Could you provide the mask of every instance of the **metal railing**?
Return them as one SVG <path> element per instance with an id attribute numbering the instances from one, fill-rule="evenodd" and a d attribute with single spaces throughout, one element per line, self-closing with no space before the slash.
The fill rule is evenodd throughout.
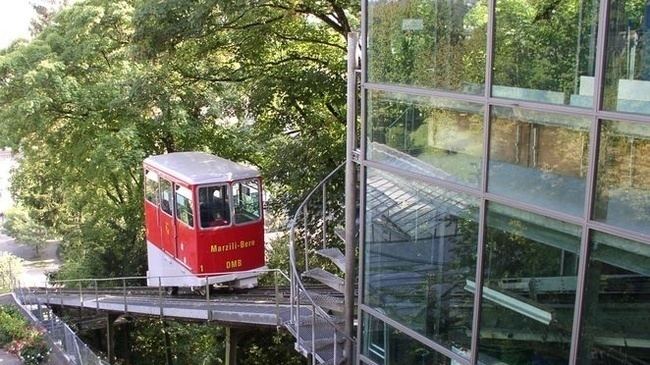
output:
<path id="1" fill-rule="evenodd" d="M 46 299 L 44 303 L 48 305 L 64 305 L 63 298 L 63 290 L 78 289 L 79 307 L 85 307 L 84 302 L 88 300 L 94 301 L 96 310 L 100 311 L 100 291 L 107 289 L 117 290 L 114 296 L 122 296 L 123 312 L 128 314 L 129 310 L 128 299 L 135 289 L 146 287 L 148 282 L 157 282 L 157 293 L 160 318 L 164 317 L 165 288 L 162 284 L 163 279 L 193 277 L 193 275 L 180 275 L 178 276 L 133 276 L 109 278 L 93 278 L 58 280 L 53 280 L 42 288 L 29 288 L 31 294 L 44 295 Z M 289 284 L 290 278 L 286 273 L 278 269 L 258 269 L 238 272 L 228 272 L 227 275 L 248 274 L 254 273 L 259 275 L 268 274 L 273 276 L 274 298 L 276 323 L 279 327 L 284 324 L 280 314 L 280 304 L 281 299 L 280 288 Z M 210 279 L 215 277 L 225 275 L 222 273 L 207 273 L 200 276 L 205 285 L 199 288 L 207 304 L 211 301 Z M 208 305 L 208 314 L 207 321 L 211 320 L 211 312 Z M 50 300 L 50 296 L 58 297 L 59 301 Z"/>
<path id="2" fill-rule="evenodd" d="M 328 208 L 328 185 L 344 171 L 345 162 L 336 168 L 321 181 L 306 197 L 299 207 L 290 223 L 290 245 L 289 249 L 291 286 L 291 320 L 290 324 L 294 333 L 299 351 L 311 358 L 313 364 L 321 363 L 329 359 L 317 358 L 316 340 L 324 338 L 316 335 L 316 322 L 325 325 L 332 334 L 334 364 L 338 364 L 338 348 L 340 340 L 355 341 L 347 335 L 342 327 L 334 321 L 331 317 L 314 299 L 305 286 L 301 279 L 301 273 L 308 270 L 314 255 L 312 255 L 317 249 L 326 248 L 338 240 L 333 233 L 336 229 L 336 225 L 342 222 L 342 209 L 337 210 L 333 208 L 342 208 L 343 202 L 330 199 L 329 203 L 337 206 Z M 306 321 L 310 321 L 311 328 L 305 340 L 301 328 Z M 304 315 L 304 308 L 308 309 L 308 316 Z"/>
<path id="3" fill-rule="evenodd" d="M 108 365 L 109 363 L 98 356 L 80 339 L 72 329 L 57 317 L 47 305 L 31 292 L 30 288 L 18 287 L 14 289 L 14 294 L 18 303 L 29 313 L 33 320 L 47 330 L 46 335 L 50 340 L 66 357 L 69 363 L 77 365 Z"/>

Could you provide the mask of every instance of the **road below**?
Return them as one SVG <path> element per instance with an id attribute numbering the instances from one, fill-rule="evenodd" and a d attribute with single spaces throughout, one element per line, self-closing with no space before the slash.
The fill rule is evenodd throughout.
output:
<path id="1" fill-rule="evenodd" d="M 51 271 L 56 271 L 60 263 L 57 255 L 58 245 L 58 241 L 49 241 L 42 247 L 38 255 L 33 247 L 16 242 L 12 237 L 0 233 L 0 253 L 6 252 L 23 259 L 24 269 L 18 278 L 22 285 L 30 285 L 43 286 L 46 282 L 46 272 Z M 4 213 L 14 205 L 9 192 L 9 187 L 11 170 L 16 164 L 9 151 L 0 150 L 0 213 Z"/>

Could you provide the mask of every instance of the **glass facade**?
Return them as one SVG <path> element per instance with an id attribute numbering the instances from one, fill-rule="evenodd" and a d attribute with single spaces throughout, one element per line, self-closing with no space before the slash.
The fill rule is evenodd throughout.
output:
<path id="1" fill-rule="evenodd" d="M 359 313 L 359 363 L 374 365 L 410 364 L 485 365 L 623 365 L 650 364 L 650 85 L 650 0 L 368 0 L 363 3 L 362 129 L 360 166 L 361 176 L 361 209 Z"/>

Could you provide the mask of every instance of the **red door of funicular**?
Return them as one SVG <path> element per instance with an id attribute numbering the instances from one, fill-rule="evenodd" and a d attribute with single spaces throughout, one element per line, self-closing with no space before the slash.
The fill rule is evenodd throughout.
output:
<path id="1" fill-rule="evenodd" d="M 191 269 L 196 272 L 196 240 L 194 204 L 193 192 L 190 185 L 184 186 L 178 183 L 174 184 L 175 194 L 175 201 L 176 207 L 175 212 L 176 222 L 175 226 L 176 230 L 176 256 L 178 260 Z"/>
<path id="2" fill-rule="evenodd" d="M 160 224 L 162 249 L 171 256 L 176 257 L 176 229 L 173 210 L 174 204 L 174 196 L 172 183 L 168 180 L 161 177 L 160 180 L 160 192 L 161 198 L 159 214 L 159 220 Z"/>

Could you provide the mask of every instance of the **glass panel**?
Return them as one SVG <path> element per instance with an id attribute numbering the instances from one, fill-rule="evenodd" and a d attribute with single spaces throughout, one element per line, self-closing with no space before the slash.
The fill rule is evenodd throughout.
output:
<path id="1" fill-rule="evenodd" d="M 607 29 L 607 51 L 606 70 L 604 84 L 604 109 L 636 113 L 650 114 L 650 3 L 646 0 L 612 0 L 610 6 L 609 23 Z"/>
<path id="2" fill-rule="evenodd" d="M 160 181 L 161 203 L 161 207 L 162 211 L 163 211 L 171 216 L 172 214 L 172 210 L 171 208 L 173 204 L 173 199 L 172 186 L 171 182 L 161 178 Z"/>
<path id="3" fill-rule="evenodd" d="M 228 185 L 214 185 L 216 186 L 203 187 L 199 188 L 199 211 L 202 228 L 215 227 L 229 225 L 230 223 L 230 207 L 228 203 Z"/>
<path id="4" fill-rule="evenodd" d="M 403 178 L 375 169 L 368 169 L 366 188 L 366 240 L 364 258 L 365 294 L 364 303 L 383 312 L 389 317 L 451 349 L 470 349 L 473 308 L 473 294 L 465 289 L 466 281 L 475 279 L 477 239 L 478 235 L 478 202 L 466 195 L 448 191 L 410 179 Z"/>
<path id="5" fill-rule="evenodd" d="M 496 0 L 495 47 L 492 95 L 498 97 L 529 100 L 543 103 L 564 104 L 588 108 L 593 106 L 594 76 L 596 56 L 597 17 L 599 5 L 599 0 Z"/>
<path id="6" fill-rule="evenodd" d="M 578 362 L 580 364 L 605 365 L 650 364 L 650 245 L 632 241 L 593 231 L 590 244 L 590 258 L 588 264 L 583 313 L 583 325 Z"/>
<path id="7" fill-rule="evenodd" d="M 583 216 L 586 178 L 588 159 L 589 129 L 591 124 L 588 118 L 544 112 L 538 112 L 516 108 L 494 107 L 491 115 L 490 138 L 490 154 L 488 190 L 518 200 L 578 216 Z"/>
<path id="8" fill-rule="evenodd" d="M 362 351 L 363 355 L 380 365 L 403 365 L 407 364 L 428 365 L 453 365 L 458 363 L 452 361 L 448 358 L 425 345 L 399 331 L 382 321 L 363 312 L 363 329 L 362 333 L 363 341 Z M 463 354 L 464 356 L 469 357 L 469 354 Z"/>
<path id="9" fill-rule="evenodd" d="M 650 234 L 650 125 L 629 123 L 614 121 L 602 121 L 596 195 L 596 201 L 594 209 L 594 219 L 607 223 L 646 234 Z"/>
<path id="10" fill-rule="evenodd" d="M 481 160 L 483 145 L 483 105 L 448 99 L 395 94 L 372 91 L 369 102 L 368 132 L 371 141 L 368 145 L 368 158 L 383 162 L 408 170 L 442 179 L 446 179 L 477 187 L 481 179 Z"/>
<path id="11" fill-rule="evenodd" d="M 568 364 L 574 308 L 581 229 L 570 224 L 496 204 L 490 203 L 488 207 L 484 279 L 479 348 L 479 357 L 483 363 L 503 363 L 511 365 L 546 364 Z M 465 289 L 474 291 L 474 283 L 468 281 Z"/>
<path id="12" fill-rule="evenodd" d="M 233 183 L 233 195 L 235 211 L 235 223 L 243 223 L 258 220 L 260 217 L 260 205 L 259 182 L 256 180 L 250 180 L 246 181 L 242 181 Z"/>
<path id="13" fill-rule="evenodd" d="M 193 217 L 192 194 L 191 190 L 181 186 L 176 186 L 176 215 L 178 219 L 186 224 L 191 227 L 193 227 Z"/>
<path id="14" fill-rule="evenodd" d="M 465 1 L 455 0 L 378 0 L 368 2 L 368 78 L 370 82 L 393 83 L 426 87 L 475 94 L 484 94 L 485 73 L 487 14 L 487 2 L 474 0 Z"/>
<path id="15" fill-rule="evenodd" d="M 145 171 L 145 199 L 155 205 L 159 205 L 158 185 L 159 177 L 155 172 L 151 171 Z"/>

